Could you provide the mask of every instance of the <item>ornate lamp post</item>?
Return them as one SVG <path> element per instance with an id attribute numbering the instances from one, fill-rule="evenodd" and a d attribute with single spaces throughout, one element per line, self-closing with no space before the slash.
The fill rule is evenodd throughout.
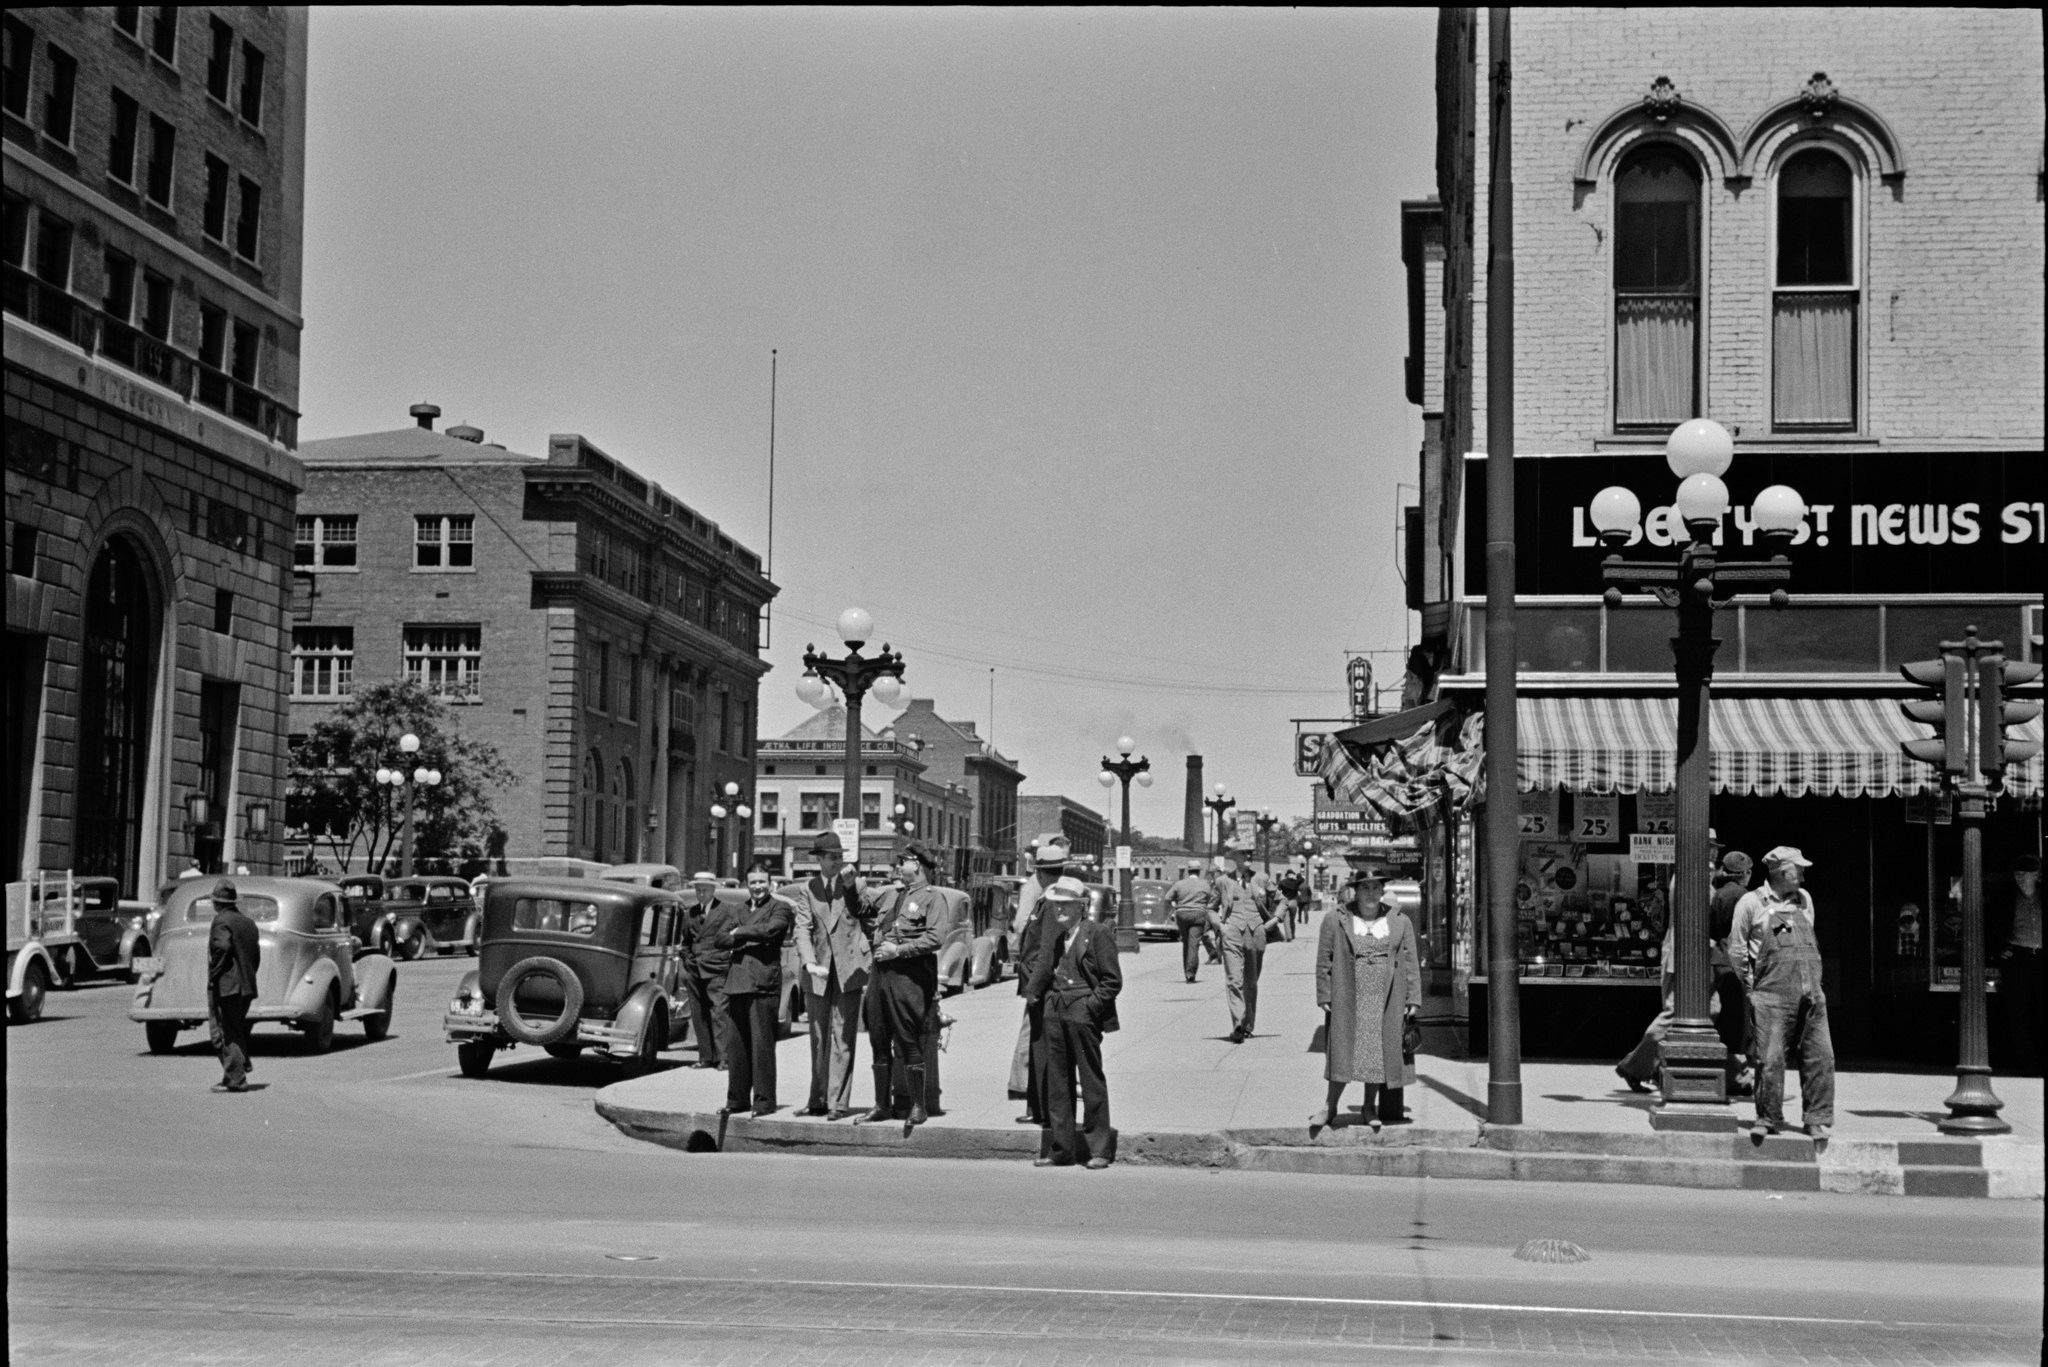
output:
<path id="1" fill-rule="evenodd" d="M 375 774 L 375 782 L 404 790 L 401 876 L 411 876 L 414 872 L 415 799 L 418 788 L 439 786 L 443 777 L 441 770 L 420 766 L 407 772 L 401 767 L 380 767 Z M 400 761 L 401 766 L 419 751 L 421 742 L 416 734 L 406 733 L 399 738 L 399 749 L 406 758 Z"/>
<path id="2" fill-rule="evenodd" d="M 1269 839 L 1272 829 L 1280 823 L 1280 818 L 1274 815 L 1272 807 L 1263 807 L 1254 822 L 1259 832 L 1259 845 L 1264 873 L 1270 877 L 1270 843 Z"/>
<path id="3" fill-rule="evenodd" d="M 1215 813 L 1216 821 L 1215 854 L 1222 854 L 1225 843 L 1225 833 L 1224 820 L 1226 815 L 1235 805 L 1235 799 L 1225 794 L 1225 785 L 1219 782 L 1214 787 L 1215 797 L 1204 800 L 1204 805 Z"/>
<path id="4" fill-rule="evenodd" d="M 1688 535 L 1675 561 L 1628 561 L 1613 553 L 1603 562 L 1607 604 L 1618 607 L 1623 590 L 1648 591 L 1678 614 L 1678 632 L 1672 639 L 1677 687 L 1676 851 L 1672 919 L 1677 977 L 1674 1019 L 1663 1045 L 1663 1098 L 1650 1120 L 1657 1129 L 1717 1130 L 1734 1127 L 1726 1092 L 1726 1052 L 1708 1016 L 1707 877 L 1710 787 L 1709 692 L 1718 640 L 1713 634 L 1713 611 L 1737 593 L 1769 591 L 1773 606 L 1784 606 L 1791 566 L 1782 552 L 1802 525 L 1806 507 L 1799 493 L 1784 485 L 1767 486 L 1755 499 L 1750 523 L 1774 554 L 1762 561 L 1721 560 L 1713 543 L 1731 503 L 1721 477 L 1732 463 L 1733 441 L 1724 427 L 1708 419 L 1694 419 L 1675 428 L 1666 443 L 1667 464 L 1680 481 L 1675 503 Z M 1618 549 L 1641 538 L 1641 507 L 1634 492 L 1611 486 L 1595 496 L 1588 513 L 1604 544 Z"/>
<path id="5" fill-rule="evenodd" d="M 1121 846 L 1128 848 L 1131 843 L 1130 784 L 1135 777 L 1141 786 L 1151 786 L 1149 758 L 1143 757 L 1131 758 L 1136 745 L 1132 737 L 1124 736 L 1117 741 L 1118 759 L 1103 757 L 1097 780 L 1105 787 L 1120 782 L 1122 794 Z M 1132 868 L 1125 866 L 1118 870 L 1119 895 L 1117 933 L 1119 951 L 1135 953 L 1141 948 L 1135 926 L 1135 906 L 1132 891 Z"/>
<path id="6" fill-rule="evenodd" d="M 863 697 L 871 691 L 883 706 L 892 706 L 901 695 L 904 660 L 885 643 L 877 655 L 863 656 L 860 649 L 872 637 L 872 616 L 856 606 L 841 612 L 835 625 L 849 653 L 842 659 L 825 656 L 808 644 L 803 658 L 807 670 L 795 686 L 798 697 L 816 708 L 829 704 L 834 687 L 845 697 L 846 721 L 841 810 L 842 817 L 860 820 L 862 764 L 860 712 Z"/>
<path id="7" fill-rule="evenodd" d="M 737 840 L 731 836 L 731 830 L 725 824 L 729 817 L 737 817 L 743 832 L 753 812 L 747 804 L 737 801 L 742 791 L 738 782 L 728 781 L 722 786 L 723 801 L 715 801 L 709 809 L 721 844 L 729 850 L 728 863 L 730 876 L 737 877 L 739 870 L 739 852 Z"/>

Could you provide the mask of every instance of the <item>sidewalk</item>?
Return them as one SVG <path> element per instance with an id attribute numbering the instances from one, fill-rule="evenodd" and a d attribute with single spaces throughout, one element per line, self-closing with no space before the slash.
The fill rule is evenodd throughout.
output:
<path id="1" fill-rule="evenodd" d="M 2043 1195 L 2043 1098 L 2040 1078 L 1995 1078 L 2013 1134 L 1981 1141 L 1949 1138 L 1936 1129 L 1953 1076 L 1845 1071 L 1838 1076 L 1835 1137 L 1821 1146 L 1796 1133 L 1769 1138 L 1656 1132 L 1647 1117 L 1656 1097 L 1630 1093 L 1607 1062 L 1523 1062 L 1524 1125 L 1498 1128 L 1484 1123 L 1488 1065 L 1424 1051 L 1417 1059 L 1418 1085 L 1406 1090 L 1410 1123 L 1372 1134 L 1358 1114 L 1360 1085 L 1346 1092 L 1347 1114 L 1312 1139 L 1305 1122 L 1323 1100 L 1322 1055 L 1310 1048 L 1322 1018 L 1314 1000 L 1314 927 L 1267 952 L 1255 1038 L 1231 1046 L 1221 966 L 1204 964 L 1197 984 L 1184 982 L 1177 945 L 1155 941 L 1124 959 L 1123 1028 L 1103 1042 L 1120 1161 L 1348 1174 L 1623 1182 L 1700 1187 L 2032 1198 Z M 1007 1098 L 1006 1077 L 1022 1011 L 1013 980 L 943 1000 L 942 1012 L 954 1022 L 941 1061 L 944 1113 L 918 1129 L 798 1117 L 810 1083 L 807 1040 L 800 1032 L 777 1050 L 781 1111 L 764 1119 L 718 1118 L 726 1081 L 723 1073 L 677 1068 L 603 1088 L 594 1100 L 599 1113 L 633 1136 L 685 1149 L 1027 1159 L 1037 1154 L 1039 1130 L 1015 1123 L 1023 1104 Z M 856 1050 L 855 1102 L 863 1107 L 873 1100 L 865 1039 Z M 1798 1120 L 1796 1076 L 1788 1075 L 1787 1118 Z M 1746 1100 L 1733 1108 L 1745 1127 L 1755 1113 Z"/>

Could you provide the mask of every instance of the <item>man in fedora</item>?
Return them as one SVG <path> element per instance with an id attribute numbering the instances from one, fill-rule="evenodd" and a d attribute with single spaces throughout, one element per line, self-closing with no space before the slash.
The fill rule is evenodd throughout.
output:
<path id="1" fill-rule="evenodd" d="M 262 957 L 255 923 L 239 909 L 237 885 L 224 878 L 216 884 L 212 894 L 214 913 L 210 931 L 207 976 L 209 1012 L 224 1075 L 216 1090 L 241 1093 L 247 1090 L 249 1027 L 246 1015 L 258 993 L 257 971 Z"/>
<path id="2" fill-rule="evenodd" d="M 1250 842 L 1236 842 L 1230 847 L 1237 871 L 1220 873 L 1215 882 L 1217 899 L 1212 922 L 1222 943 L 1227 997 L 1233 1024 L 1227 1041 L 1236 1045 L 1252 1037 L 1255 1031 L 1258 992 L 1270 916 L 1270 888 L 1260 875 L 1249 873 Z"/>
<path id="3" fill-rule="evenodd" d="M 1042 1002 L 1048 1059 L 1044 1085 L 1049 1143 L 1037 1166 L 1083 1166 L 1096 1171 L 1109 1166 L 1112 1137 L 1108 1096 L 1101 1055 L 1102 1035 L 1119 1028 L 1115 1004 L 1122 981 L 1114 926 L 1088 919 L 1088 891 L 1078 879 L 1062 877 L 1047 891 L 1041 903 L 1041 934 L 1026 986 L 1027 1000 Z M 1077 1083 L 1084 1109 L 1077 1125 L 1075 1099 Z"/>
<path id="4" fill-rule="evenodd" d="M 811 1052 L 810 1102 L 802 1114 L 838 1120 L 852 1114 L 851 1088 L 855 1039 L 859 1027 L 861 1001 L 871 974 L 870 916 L 852 876 L 843 865 L 843 846 L 836 833 L 822 831 L 811 844 L 819 871 L 792 891 L 796 903 L 795 938 L 804 966 L 804 986 Z"/>
<path id="5" fill-rule="evenodd" d="M 1803 887 L 1805 870 L 1813 865 L 1796 847 L 1777 846 L 1763 856 L 1766 884 L 1743 895 L 1734 908 L 1729 949 L 1749 994 L 1755 1071 L 1756 1136 L 1784 1130 L 1783 1083 L 1787 1050 L 1797 1049 L 1805 1132 L 1817 1140 L 1828 1139 L 1833 1121 L 1835 1072 L 1812 899 Z"/>
<path id="6" fill-rule="evenodd" d="M 892 1077 L 896 1056 L 903 1059 L 910 1098 L 909 1124 L 918 1125 L 927 1122 L 925 1044 L 931 1033 L 937 988 L 938 929 L 944 913 L 944 900 L 930 880 L 939 865 L 936 855 L 921 841 L 910 841 L 898 858 L 895 870 L 900 883 L 878 898 L 873 941 L 873 971 L 862 1009 L 871 1045 L 876 1097 L 875 1108 L 859 1119 L 868 1123 L 893 1119 Z"/>
<path id="7" fill-rule="evenodd" d="M 1071 850 L 1063 835 L 1051 834 L 1038 837 L 1032 845 L 1033 876 L 1025 880 L 1018 893 L 1018 907 L 1012 919 L 1013 960 L 1017 967 L 1017 994 L 1024 999 L 1024 1013 L 1012 1060 L 1009 1087 L 1011 1098 L 1025 1101 L 1025 1112 L 1016 1118 L 1018 1123 L 1040 1125 L 1047 1123 L 1043 1087 L 1046 1063 L 1042 1001 L 1032 999 L 1028 991 L 1028 981 L 1042 932 L 1040 900 L 1062 876 Z"/>
<path id="8" fill-rule="evenodd" d="M 726 991 L 725 981 L 731 961 L 731 950 L 715 944 L 725 914 L 717 895 L 718 876 L 705 870 L 692 876 L 692 897 L 684 906 L 680 951 L 683 984 L 689 997 L 693 1040 L 697 1053 L 697 1069 L 721 1068 L 724 1064 Z"/>

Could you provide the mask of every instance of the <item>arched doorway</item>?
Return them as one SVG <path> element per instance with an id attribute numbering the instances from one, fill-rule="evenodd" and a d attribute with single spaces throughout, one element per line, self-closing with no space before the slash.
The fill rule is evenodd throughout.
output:
<path id="1" fill-rule="evenodd" d="M 79 698 L 80 760 L 77 783 L 75 869 L 79 874 L 116 877 L 125 896 L 139 896 L 139 862 L 156 649 L 160 634 L 160 611 L 153 601 L 141 557 L 132 543 L 118 537 L 106 543 L 90 570 L 84 614 Z"/>

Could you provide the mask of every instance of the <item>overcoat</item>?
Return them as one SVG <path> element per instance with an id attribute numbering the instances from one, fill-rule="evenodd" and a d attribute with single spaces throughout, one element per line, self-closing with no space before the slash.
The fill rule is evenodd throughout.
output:
<path id="1" fill-rule="evenodd" d="M 1325 1079 L 1331 1081 L 1349 1081 L 1358 1077 L 1358 985 L 1354 959 L 1360 938 L 1352 931 L 1349 911 L 1339 906 L 1324 916 L 1319 933 L 1316 978 L 1318 1004 L 1329 1012 L 1325 1057 Z M 1412 1067 L 1404 1062 L 1401 1046 L 1406 1006 L 1422 1001 L 1415 931 L 1407 916 L 1397 911 L 1388 911 L 1389 947 L 1393 965 L 1384 999 L 1378 1003 L 1385 1085 L 1406 1087 L 1415 1081 Z"/>

